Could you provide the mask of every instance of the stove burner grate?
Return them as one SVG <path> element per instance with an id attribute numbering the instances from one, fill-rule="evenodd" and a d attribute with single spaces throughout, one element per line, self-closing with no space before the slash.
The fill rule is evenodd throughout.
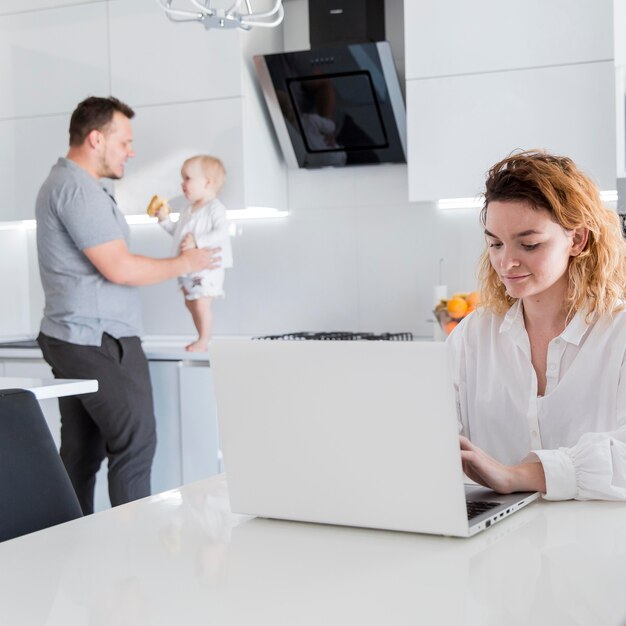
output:
<path id="1" fill-rule="evenodd" d="M 334 332 L 298 332 L 256 337 L 253 339 L 262 340 L 310 340 L 333 341 L 359 340 L 382 341 L 412 341 L 414 338 L 412 332 L 384 333 L 356 332 L 350 332 L 336 331 Z"/>

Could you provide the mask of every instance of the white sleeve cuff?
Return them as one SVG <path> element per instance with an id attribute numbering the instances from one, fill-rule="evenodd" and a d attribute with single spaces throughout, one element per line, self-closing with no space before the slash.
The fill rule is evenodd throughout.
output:
<path id="1" fill-rule="evenodd" d="M 172 234 L 175 229 L 176 225 L 176 223 L 171 220 L 168 215 L 168 217 L 163 220 L 158 221 L 159 226 L 169 233 Z"/>
<path id="2" fill-rule="evenodd" d="M 572 458 L 562 449 L 557 450 L 533 450 L 542 464 L 544 470 L 546 482 L 546 492 L 543 497 L 548 500 L 566 500 L 575 498 L 578 492 L 575 467 Z"/>

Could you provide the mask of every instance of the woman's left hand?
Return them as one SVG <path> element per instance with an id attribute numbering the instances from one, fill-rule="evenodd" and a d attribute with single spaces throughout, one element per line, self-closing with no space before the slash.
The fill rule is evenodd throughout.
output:
<path id="1" fill-rule="evenodd" d="M 488 455 L 464 436 L 460 436 L 460 444 L 463 470 L 470 479 L 499 493 L 504 494 L 522 491 L 540 491 L 545 493 L 546 489 L 545 476 L 542 464 L 538 461 L 525 463 L 513 466 L 502 464 Z"/>

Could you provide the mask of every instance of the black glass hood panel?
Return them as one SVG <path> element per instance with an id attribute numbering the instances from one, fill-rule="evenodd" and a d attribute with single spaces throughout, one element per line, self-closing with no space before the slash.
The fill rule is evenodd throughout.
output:
<path id="1" fill-rule="evenodd" d="M 389 45 L 386 41 L 296 52 L 255 56 L 254 61 L 271 117 L 288 166 L 295 168 L 311 168 L 365 164 L 406 162 L 406 118 L 404 104 Z"/>

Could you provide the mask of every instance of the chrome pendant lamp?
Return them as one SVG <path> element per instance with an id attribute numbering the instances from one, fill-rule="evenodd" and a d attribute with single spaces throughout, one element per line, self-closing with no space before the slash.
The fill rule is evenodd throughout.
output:
<path id="1" fill-rule="evenodd" d="M 284 15 L 284 9 L 282 5 L 282 0 L 274 0 L 272 7 L 268 10 L 255 12 L 252 6 L 252 0 L 236 0 L 229 8 L 219 8 L 215 6 L 214 0 L 186 0 L 190 6 L 189 10 L 172 7 L 173 0 L 156 0 L 171 21 L 180 22 L 189 22 L 196 21 L 202 23 L 207 30 L 211 28 L 232 29 L 239 28 L 245 30 L 250 30 L 254 27 L 260 27 L 269 28 L 277 26 L 282 22 Z"/>

